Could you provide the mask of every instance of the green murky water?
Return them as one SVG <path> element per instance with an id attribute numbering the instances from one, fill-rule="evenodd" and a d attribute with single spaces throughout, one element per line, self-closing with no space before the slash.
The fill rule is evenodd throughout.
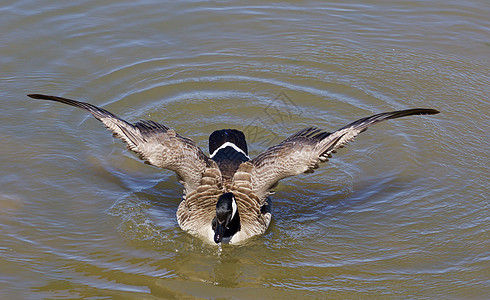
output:
<path id="1" fill-rule="evenodd" d="M 369 1 L 359 4 L 323 1 L 287 2 L 115 1 L 25 1 L 6 2 L 0 11 L 0 89 L 2 97 L 0 112 L 0 299 L 81 298 L 101 299 L 262 298 L 486 298 L 490 292 L 489 275 L 488 198 L 489 99 L 490 7 L 486 1 Z M 213 247 L 179 230 L 175 216 L 182 192 L 173 174 L 143 164 L 86 112 L 67 106 L 28 99 L 26 93 L 46 93 L 92 102 L 132 122 L 148 118 L 166 124 L 207 150 L 207 137 L 215 129 L 236 128 L 246 132 L 252 157 L 299 129 L 313 125 L 331 131 L 359 118 L 383 111 L 416 107 L 433 107 L 443 112 L 437 116 L 405 118 L 380 124 L 370 129 L 313 174 L 283 180 L 274 196 L 273 221 L 267 233 L 240 246 Z"/>

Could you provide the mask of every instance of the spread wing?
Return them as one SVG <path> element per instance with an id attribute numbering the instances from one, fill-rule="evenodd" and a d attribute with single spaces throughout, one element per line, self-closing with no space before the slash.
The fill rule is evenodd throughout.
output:
<path id="1" fill-rule="evenodd" d="M 436 110 L 432 109 L 415 108 L 406 110 L 396 111 L 377 114 L 372 116 L 360 119 L 332 133 L 324 132 L 317 128 L 313 127 L 307 128 L 296 133 L 277 145 L 273 146 L 249 162 L 243 163 L 236 175 L 238 180 L 246 178 L 251 184 L 251 188 L 254 193 L 262 199 L 266 197 L 277 182 L 282 179 L 287 177 L 304 173 L 311 173 L 314 169 L 318 168 L 320 163 L 327 161 L 336 150 L 355 138 L 360 133 L 366 130 L 368 126 L 388 119 L 392 119 L 412 115 L 426 115 L 440 113 Z M 248 175 L 244 177 L 244 173 Z"/>
<path id="2" fill-rule="evenodd" d="M 146 162 L 157 167 L 168 169 L 176 172 L 183 182 L 186 191 L 192 191 L 198 187 L 203 174 L 210 161 L 200 148 L 191 140 L 176 134 L 174 130 L 170 129 L 164 125 L 153 121 L 143 120 L 134 124 L 129 123 L 106 110 L 97 107 L 88 103 L 78 101 L 55 96 L 42 95 L 38 94 L 31 94 L 27 96 L 35 99 L 50 100 L 59 102 L 84 109 L 88 111 L 96 118 L 100 121 L 117 137 L 121 139 L 127 144 L 128 148 L 138 154 Z"/>

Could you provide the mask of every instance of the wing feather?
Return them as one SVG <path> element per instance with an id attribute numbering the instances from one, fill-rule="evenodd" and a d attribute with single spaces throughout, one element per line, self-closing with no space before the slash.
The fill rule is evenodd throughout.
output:
<path id="1" fill-rule="evenodd" d="M 278 145 L 273 146 L 249 162 L 243 163 L 236 174 L 251 173 L 250 180 L 254 193 L 263 199 L 269 194 L 271 189 L 276 185 L 279 180 L 287 177 L 304 173 L 312 173 L 314 169 L 318 168 L 320 163 L 327 161 L 336 150 L 355 138 L 360 133 L 366 130 L 369 126 L 382 121 L 412 115 L 427 115 L 440 113 L 433 109 L 416 108 L 406 110 L 396 111 L 377 114 L 372 116 L 360 119 L 347 125 L 332 133 L 324 132 L 319 129 L 314 127 L 306 128 L 294 134 L 286 139 Z"/>
<path id="2" fill-rule="evenodd" d="M 122 140 L 127 144 L 128 148 L 136 153 L 146 162 L 154 166 L 174 171 L 182 180 L 186 191 L 191 191 L 196 189 L 199 185 L 203 173 L 209 165 L 210 161 L 200 148 L 191 140 L 180 136 L 172 129 L 170 129 L 164 125 L 150 120 L 143 120 L 133 124 L 129 123 L 106 110 L 98 107 L 91 104 L 61 97 L 37 94 L 30 94 L 29 97 L 36 99 L 56 101 L 87 110 L 97 119 L 103 123 L 114 135 Z"/>

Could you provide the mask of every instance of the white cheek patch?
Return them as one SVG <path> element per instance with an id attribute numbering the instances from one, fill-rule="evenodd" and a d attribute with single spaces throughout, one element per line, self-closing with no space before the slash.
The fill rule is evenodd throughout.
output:
<path id="1" fill-rule="evenodd" d="M 234 144 L 230 142 L 226 142 L 223 144 L 213 152 L 210 156 L 210 158 L 212 158 L 217 154 L 219 150 L 223 149 L 229 146 L 233 148 L 236 151 L 242 153 L 249 159 L 250 159 L 248 155 L 244 154 L 246 153 Z"/>
<path id="2" fill-rule="evenodd" d="M 237 205 L 234 195 L 232 198 L 232 214 L 231 219 L 233 219 L 237 211 Z"/>

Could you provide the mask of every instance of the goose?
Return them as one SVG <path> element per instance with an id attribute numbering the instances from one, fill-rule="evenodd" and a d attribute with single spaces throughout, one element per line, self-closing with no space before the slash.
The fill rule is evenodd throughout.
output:
<path id="1" fill-rule="evenodd" d="M 327 161 L 336 150 L 352 140 L 371 125 L 385 120 L 414 115 L 432 115 L 440 112 L 434 109 L 416 108 L 380 113 L 357 120 L 331 133 L 323 131 L 316 127 L 308 127 L 288 137 L 280 143 L 269 148 L 252 159 L 248 155 L 247 143 L 243 132 L 235 129 L 225 129 L 214 131 L 209 138 L 209 157 L 191 139 L 181 136 L 165 125 L 149 120 L 142 120 L 132 124 L 103 109 L 88 103 L 55 96 L 36 94 L 28 94 L 31 98 L 59 102 L 87 110 L 117 137 L 124 141 L 129 149 L 135 152 L 147 163 L 157 167 L 174 171 L 183 187 L 183 196 L 176 213 L 178 223 L 181 229 L 212 244 L 226 243 L 237 244 L 265 232 L 271 221 L 271 204 L 270 197 L 274 188 L 281 179 L 303 173 L 311 173 L 322 163 Z"/>

